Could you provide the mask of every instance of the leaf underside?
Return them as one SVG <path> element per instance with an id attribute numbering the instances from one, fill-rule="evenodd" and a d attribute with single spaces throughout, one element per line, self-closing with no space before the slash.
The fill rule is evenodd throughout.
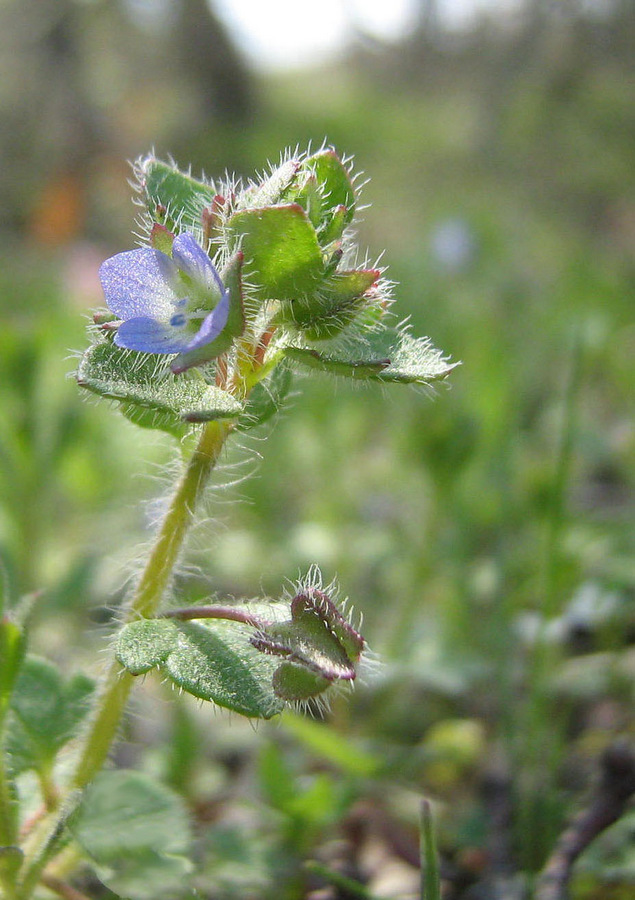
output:
<path id="1" fill-rule="evenodd" d="M 249 717 L 267 719 L 280 712 L 284 706 L 273 692 L 272 681 L 278 662 L 260 653 L 248 643 L 253 630 L 235 623 L 213 620 L 203 625 L 197 622 L 182 622 L 171 619 L 143 619 L 125 626 L 119 634 L 116 650 L 118 660 L 134 675 L 143 674 L 156 667 L 178 687 L 201 699 L 210 700 L 221 706 Z"/>
<path id="2" fill-rule="evenodd" d="M 81 359 L 76 376 L 79 384 L 92 392 L 121 402 L 123 412 L 139 424 L 149 427 L 158 427 L 177 435 L 187 430 L 186 422 L 199 422 L 238 417 L 244 408 L 232 395 L 208 383 L 197 375 L 176 376 L 166 369 L 162 361 L 158 361 L 156 356 L 122 349 L 105 340 L 90 347 Z"/>
<path id="3" fill-rule="evenodd" d="M 416 338 L 405 332 L 400 332 L 394 329 L 385 329 L 370 335 L 366 339 L 348 343 L 339 348 L 320 351 L 305 347 L 287 347 L 282 351 L 289 360 L 306 368 L 316 369 L 342 376 L 383 382 L 428 384 L 445 378 L 456 364 L 449 363 L 442 353 L 432 346 L 428 338 Z"/>

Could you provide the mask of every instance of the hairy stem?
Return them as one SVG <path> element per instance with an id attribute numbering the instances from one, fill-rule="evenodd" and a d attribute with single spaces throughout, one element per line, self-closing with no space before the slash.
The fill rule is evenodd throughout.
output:
<path id="1" fill-rule="evenodd" d="M 205 426 L 177 487 L 125 616 L 127 622 L 153 615 L 160 604 L 183 546 L 189 528 L 192 523 L 197 503 L 219 458 L 226 439 L 232 428 L 230 424 L 213 421 Z M 102 684 L 70 785 L 71 791 L 85 788 L 103 766 L 117 734 L 133 681 L 131 674 L 122 671 L 119 662 L 113 660 Z M 34 854 L 32 866 L 37 862 L 39 868 L 54 854 L 40 851 Z M 27 864 L 23 885 L 34 886 Z M 19 895 L 25 898 L 31 895 L 28 891 Z"/>
<path id="2" fill-rule="evenodd" d="M 179 556 L 199 498 L 218 459 L 231 426 L 214 421 L 205 426 L 198 444 L 191 457 L 175 493 L 130 604 L 126 618 L 129 622 L 141 617 L 149 617 L 155 613 L 167 587 Z M 114 660 L 106 677 L 73 779 L 72 785 L 76 788 L 83 788 L 102 767 L 116 734 L 133 680 L 129 673 L 122 673 L 120 664 Z"/>

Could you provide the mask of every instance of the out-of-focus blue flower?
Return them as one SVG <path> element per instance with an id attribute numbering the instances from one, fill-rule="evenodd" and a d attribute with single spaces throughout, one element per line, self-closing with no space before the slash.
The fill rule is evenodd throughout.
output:
<path id="1" fill-rule="evenodd" d="M 470 225 L 461 218 L 448 218 L 437 223 L 431 235 L 430 244 L 433 256 L 442 267 L 450 271 L 459 271 L 466 268 L 473 262 L 477 249 L 475 237 Z"/>
<path id="2" fill-rule="evenodd" d="M 114 339 L 118 346 L 142 352 L 162 354 L 183 353 L 211 343 L 225 328 L 229 311 L 229 295 L 209 257 L 190 233 L 184 233 L 174 238 L 171 258 L 157 249 L 143 248 L 118 254 L 108 259 L 101 265 L 99 274 L 108 306 L 112 312 L 122 320 Z"/>

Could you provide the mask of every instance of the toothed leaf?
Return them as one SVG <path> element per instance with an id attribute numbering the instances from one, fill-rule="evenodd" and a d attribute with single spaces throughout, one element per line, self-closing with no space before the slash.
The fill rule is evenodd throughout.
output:
<path id="1" fill-rule="evenodd" d="M 141 179 L 141 186 L 146 206 L 151 217 L 171 231 L 186 231 L 192 228 L 201 228 L 203 210 L 212 204 L 216 193 L 214 187 L 197 180 L 190 175 L 180 171 L 174 166 L 158 160 L 152 156 L 140 163 Z"/>
<path id="2" fill-rule="evenodd" d="M 255 285 L 255 294 L 260 300 L 271 299 L 287 300 L 308 295 L 315 291 L 323 276 L 324 268 L 322 257 L 315 230 L 302 207 L 297 204 L 246 210 L 233 214 L 227 226 L 231 246 L 243 251 L 246 276 Z"/>
<path id="3" fill-rule="evenodd" d="M 291 602 L 291 619 L 272 623 L 251 638 L 252 645 L 265 654 L 280 657 L 284 660 L 274 675 L 273 684 L 276 695 L 287 701 L 305 700 L 320 694 L 333 682 L 339 680 L 352 681 L 356 676 L 356 666 L 364 647 L 364 640 L 347 621 L 327 595 L 317 589 L 299 593 Z"/>
<path id="4" fill-rule="evenodd" d="M 457 365 L 448 362 L 439 351 L 432 346 L 428 338 L 416 338 L 405 332 L 392 329 L 383 329 L 354 344 L 348 343 L 340 349 L 318 351 L 313 349 L 294 347 L 286 347 L 283 354 L 292 361 L 302 366 L 348 377 L 386 382 L 427 384 L 444 378 Z"/>
<path id="5" fill-rule="evenodd" d="M 210 700 L 221 706 L 249 717 L 268 719 L 282 710 L 282 703 L 273 693 L 272 678 L 278 663 L 259 653 L 248 641 L 254 630 L 236 623 L 214 620 L 206 623 L 182 622 L 170 619 L 147 619 L 128 624 L 119 634 L 116 650 L 117 658 L 133 674 L 142 674 L 156 667 L 177 686 L 201 699 Z"/>
<path id="6" fill-rule="evenodd" d="M 287 192 L 287 198 L 289 202 L 298 203 L 305 211 L 314 228 L 318 228 L 321 224 L 323 213 L 323 202 L 316 177 L 312 174 L 304 177 L 302 184 Z"/>
<path id="7" fill-rule="evenodd" d="M 199 376 L 176 376 L 167 371 L 157 375 L 157 356 L 120 349 L 107 340 L 89 347 L 80 361 L 76 377 L 80 385 L 101 396 L 119 401 L 123 414 L 144 427 L 158 428 L 179 436 L 188 430 L 187 423 L 237 417 L 242 412 L 242 405 L 230 394 L 214 386 L 210 386 Z"/>

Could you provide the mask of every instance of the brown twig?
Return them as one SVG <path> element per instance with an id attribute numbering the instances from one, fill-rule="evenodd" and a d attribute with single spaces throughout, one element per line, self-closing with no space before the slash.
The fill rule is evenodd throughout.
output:
<path id="1" fill-rule="evenodd" d="M 621 817 L 635 791 L 635 751 L 626 743 L 616 743 L 606 750 L 601 760 L 602 777 L 587 808 L 578 815 L 571 825 L 561 836 L 538 881 L 534 900 L 567 900 L 572 867 L 577 858 L 598 835 Z"/>

